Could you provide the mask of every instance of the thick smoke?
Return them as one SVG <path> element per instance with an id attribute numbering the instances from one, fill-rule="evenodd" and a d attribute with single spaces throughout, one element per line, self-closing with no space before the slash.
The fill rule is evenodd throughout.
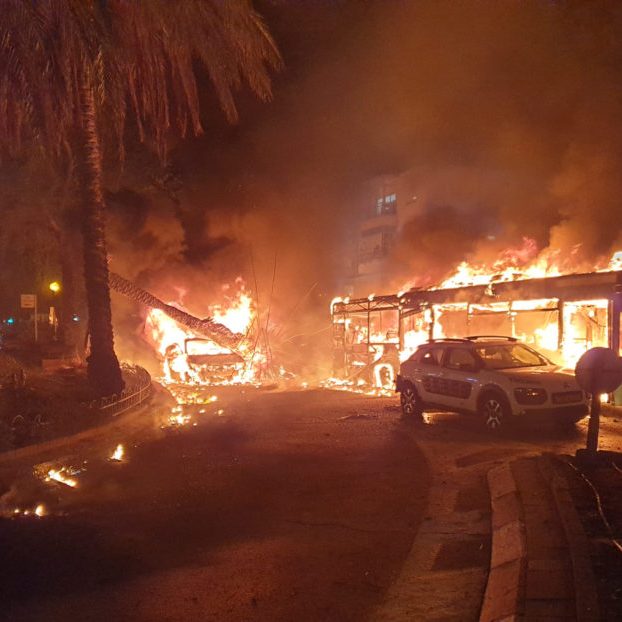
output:
<path id="1" fill-rule="evenodd" d="M 392 274 L 376 291 L 393 291 L 406 281 L 425 285 L 437 281 L 463 260 L 490 262 L 508 247 L 519 247 L 526 236 L 572 269 L 586 269 L 621 245 L 618 204 L 622 196 L 621 53 L 622 4 L 618 2 L 529 1 L 507 2 L 385 0 L 374 2 L 258 2 L 283 51 L 287 70 L 276 80 L 273 103 L 264 105 L 242 98 L 240 126 L 228 129 L 217 113 L 208 113 L 204 138 L 182 143 L 171 156 L 183 182 L 178 203 L 138 221 L 135 241 L 116 231 L 113 260 L 161 296 L 173 299 L 185 288 L 187 306 L 198 308 L 239 275 L 256 291 L 265 314 L 270 304 L 273 323 L 282 323 L 287 337 L 317 344 L 325 337 L 328 302 L 347 273 L 348 240 L 356 237 L 357 222 L 375 197 L 367 195 L 366 182 L 377 175 L 409 174 L 413 188 L 408 219 L 400 230 L 392 259 Z"/>
<path id="2" fill-rule="evenodd" d="M 493 3 L 437 3 L 411 8 L 413 35 L 401 52 L 413 59 L 412 80 L 404 76 L 413 123 L 404 118 L 404 125 L 424 139 L 422 148 L 413 145 L 409 167 L 413 168 L 423 195 L 421 212 L 403 229 L 396 255 L 415 258 L 415 264 L 405 261 L 408 271 L 417 273 L 417 266 L 448 270 L 459 260 L 485 261 L 497 257 L 501 248 L 517 244 L 523 236 L 533 237 L 543 251 L 566 270 L 589 269 L 620 245 L 619 203 L 622 186 L 616 171 L 620 165 L 622 139 L 619 122 L 621 86 L 620 43 L 615 33 L 621 25 L 622 13 L 619 3 Z M 437 206 L 452 206 L 442 227 L 438 213 L 429 226 L 420 220 Z M 422 257 L 421 247 L 442 250 Z"/>

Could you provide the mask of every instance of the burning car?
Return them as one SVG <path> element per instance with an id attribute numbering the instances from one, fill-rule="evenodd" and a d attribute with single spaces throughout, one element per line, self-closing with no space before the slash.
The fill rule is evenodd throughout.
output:
<path id="1" fill-rule="evenodd" d="M 243 357 L 232 351 L 224 352 L 209 339 L 195 338 L 184 339 L 183 349 L 176 343 L 167 347 L 164 357 L 165 372 L 171 380 L 182 382 L 195 382 L 215 384 L 229 382 L 243 371 L 245 364 Z"/>
<path id="2" fill-rule="evenodd" d="M 587 395 L 580 388 L 572 372 L 555 365 L 538 352 L 512 337 L 499 337 L 474 336 L 462 339 L 436 339 L 421 346 L 401 365 L 396 384 L 404 416 L 421 417 L 424 410 L 431 409 L 478 414 L 487 428 L 496 429 L 512 418 L 540 415 L 557 422 L 574 423 L 587 415 L 588 409 Z"/>

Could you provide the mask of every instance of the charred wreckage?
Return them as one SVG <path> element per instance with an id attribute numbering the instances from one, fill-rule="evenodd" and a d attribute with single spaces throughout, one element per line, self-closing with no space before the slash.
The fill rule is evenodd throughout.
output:
<path id="1" fill-rule="evenodd" d="M 515 337 L 536 348 L 557 364 L 573 367 L 580 356 L 590 347 L 603 346 L 620 352 L 620 315 L 622 311 L 622 271 L 609 271 L 509 281 L 492 281 L 488 284 L 432 289 L 412 289 L 404 293 L 355 299 L 335 299 L 331 305 L 333 336 L 333 364 L 335 377 L 351 382 L 389 388 L 393 386 L 400 362 L 406 360 L 419 345 L 433 339 L 460 337 L 482 334 L 495 334 Z M 616 403 L 622 402 L 621 394 L 612 397 Z"/>
<path id="2" fill-rule="evenodd" d="M 118 274 L 110 273 L 110 288 L 147 307 L 159 311 L 179 325 L 188 329 L 188 334 L 184 338 L 166 345 L 162 355 L 163 371 L 166 379 L 172 382 L 215 384 L 229 383 L 245 377 L 244 373 L 257 357 L 256 349 L 249 348 L 246 335 L 234 332 L 224 325 L 211 318 L 198 318 L 175 306 L 166 303 Z M 270 372 L 269 366 L 265 365 L 261 369 L 266 372 Z"/>

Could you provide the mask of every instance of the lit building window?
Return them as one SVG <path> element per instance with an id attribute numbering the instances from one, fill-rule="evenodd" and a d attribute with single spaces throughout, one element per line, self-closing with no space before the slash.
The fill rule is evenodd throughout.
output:
<path id="1" fill-rule="evenodd" d="M 392 214 L 396 213 L 397 201 L 397 196 L 394 192 L 377 199 L 376 204 L 376 215 L 380 216 L 384 214 Z"/>

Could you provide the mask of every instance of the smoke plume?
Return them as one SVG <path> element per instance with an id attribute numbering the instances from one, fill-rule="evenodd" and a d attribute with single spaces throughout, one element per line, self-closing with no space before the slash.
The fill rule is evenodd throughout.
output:
<path id="1" fill-rule="evenodd" d="M 622 245 L 618 206 L 622 192 L 622 131 L 620 123 L 622 84 L 622 4 L 612 1 L 567 1 L 481 2 L 461 0 L 396 0 L 369 2 L 257 2 L 281 48 L 287 69 L 276 79 L 273 102 L 263 106 L 242 94 L 240 125 L 227 127 L 206 93 L 206 136 L 179 144 L 170 157 L 183 182 L 177 200 L 135 220 L 132 237 L 125 228 L 114 229 L 114 269 L 170 300 L 180 297 L 197 312 L 222 294 L 222 286 L 241 276 L 258 297 L 263 310 L 295 345 L 326 344 L 328 303 L 347 277 L 350 247 L 357 234 L 357 223 L 374 200 L 366 182 L 380 175 L 407 175 L 412 192 L 397 199 L 405 214 L 392 254 L 390 273 L 375 291 L 395 291 L 400 283 L 431 284 L 449 273 L 461 261 L 489 262 L 530 237 L 538 249 L 567 263 L 567 269 L 587 269 Z"/>

